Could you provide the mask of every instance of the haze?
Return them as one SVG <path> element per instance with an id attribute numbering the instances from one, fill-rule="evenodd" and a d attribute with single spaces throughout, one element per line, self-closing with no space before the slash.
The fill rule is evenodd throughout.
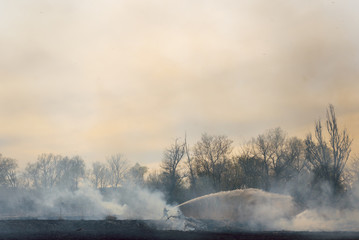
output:
<path id="1" fill-rule="evenodd" d="M 118 1 L 70 1 L 21 0 L 17 1 L 0 1 L 0 148 L 3 155 L 17 159 L 20 165 L 35 160 L 40 153 L 71 155 L 79 154 L 87 161 L 103 161 L 107 156 L 122 152 L 130 161 L 152 166 L 158 164 L 162 159 L 163 150 L 177 137 L 183 137 L 186 131 L 190 145 L 195 143 L 205 131 L 210 134 L 224 134 L 234 140 L 236 146 L 268 129 L 280 126 L 291 136 L 303 137 L 314 129 L 314 121 L 325 116 L 325 110 L 330 102 L 335 106 L 340 126 L 346 127 L 354 141 L 352 146 L 354 154 L 359 152 L 359 30 L 358 1 L 264 1 L 200 1 L 134 1 L 130 0 Z"/>

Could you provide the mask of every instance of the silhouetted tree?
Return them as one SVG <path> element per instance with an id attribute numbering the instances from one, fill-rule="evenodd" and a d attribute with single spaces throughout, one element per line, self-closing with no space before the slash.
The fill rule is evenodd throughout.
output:
<path id="1" fill-rule="evenodd" d="M 144 166 L 142 166 L 138 163 L 137 162 L 134 166 L 129 169 L 128 173 L 130 180 L 138 185 L 143 185 L 144 183 L 144 176 L 148 170 L 148 167 Z"/>
<path id="2" fill-rule="evenodd" d="M 37 161 L 34 163 L 29 163 L 26 168 L 26 175 L 29 179 L 29 181 L 30 185 L 36 188 L 50 188 L 54 187 L 56 182 L 57 182 L 59 175 L 58 176 L 57 162 L 63 158 L 59 155 L 49 154 L 41 154 L 40 156 L 39 154 Z"/>
<path id="3" fill-rule="evenodd" d="M 296 137 L 292 137 L 292 138 L 286 140 L 285 144 L 285 148 L 283 154 L 284 162 L 282 174 L 281 179 L 288 181 L 297 176 L 302 172 L 306 165 L 305 164 L 305 152 L 304 141 Z"/>
<path id="4" fill-rule="evenodd" d="M 109 158 L 107 160 L 109 172 L 109 177 L 111 186 L 116 188 L 120 186 L 123 181 L 128 170 L 128 164 L 124 157 L 120 154 L 115 154 L 117 155 L 113 155 Z"/>
<path id="5" fill-rule="evenodd" d="M 200 141 L 196 143 L 193 149 L 193 158 L 195 167 L 196 175 L 203 180 L 208 181 L 209 186 L 213 187 L 213 190 L 217 191 L 221 190 L 221 187 L 224 173 L 226 172 L 229 162 L 232 149 L 232 145 L 233 141 L 229 139 L 225 136 L 214 136 L 203 134 Z"/>
<path id="6" fill-rule="evenodd" d="M 170 147 L 165 150 L 163 159 L 161 165 L 162 172 L 163 176 L 163 181 L 167 195 L 169 198 L 169 202 L 173 202 L 177 201 L 181 190 L 182 184 L 183 175 L 179 171 L 179 165 L 184 156 L 185 152 L 185 143 L 179 142 L 179 139 L 176 139 L 174 143 Z"/>
<path id="7" fill-rule="evenodd" d="M 264 188 L 266 183 L 265 165 L 264 165 L 263 161 L 255 156 L 252 156 L 248 154 L 245 153 L 241 155 L 234 158 L 234 169 L 237 169 L 238 181 L 240 188 Z"/>
<path id="8" fill-rule="evenodd" d="M 194 164 L 193 155 L 191 154 L 189 146 L 187 142 L 187 138 L 185 134 L 185 140 L 184 147 L 186 158 L 185 164 L 186 170 L 186 176 L 188 179 L 189 185 L 188 189 L 189 191 L 188 195 L 191 197 L 195 197 L 196 196 L 197 182 L 197 177 Z"/>
<path id="9" fill-rule="evenodd" d="M 12 187 L 16 187 L 17 185 L 17 179 L 16 174 L 17 164 L 15 159 L 4 157 L 0 154 L 0 184 L 1 186 Z"/>
<path id="10" fill-rule="evenodd" d="M 96 162 L 92 164 L 91 180 L 93 184 L 96 188 L 106 188 L 109 183 L 109 171 L 105 163 Z"/>
<path id="11" fill-rule="evenodd" d="M 317 121 L 315 125 L 315 137 L 316 141 L 314 141 L 311 134 L 308 135 L 305 141 L 306 149 L 306 158 L 314 174 L 313 186 L 323 184 L 323 182 L 328 184 L 332 187 L 334 195 L 344 191 L 343 178 L 343 172 L 351 151 L 351 145 L 352 141 L 349 137 L 346 129 L 339 131 L 334 109 L 333 105 L 329 105 L 327 112 L 327 117 L 326 124 L 329 137 L 328 143 L 324 138 L 323 134 L 321 120 Z"/>
<path id="12" fill-rule="evenodd" d="M 150 173 L 149 174 L 145 182 L 146 186 L 147 187 L 152 190 L 157 190 L 163 192 L 167 191 L 166 190 L 165 187 L 163 183 L 164 181 L 162 172 L 154 171 Z"/>
<path id="13" fill-rule="evenodd" d="M 26 179 L 27 185 L 36 188 L 51 188 L 56 186 L 72 190 L 76 190 L 78 187 L 79 180 L 84 177 L 85 173 L 85 164 L 83 160 L 78 155 L 72 158 L 64 157 L 60 155 L 48 154 L 41 154 L 35 163 L 29 163 L 26 168 L 24 175 Z"/>
<path id="14" fill-rule="evenodd" d="M 261 134 L 252 142 L 253 146 L 253 159 L 261 159 L 264 169 L 264 174 L 263 178 L 264 184 L 264 189 L 268 190 L 273 182 L 276 186 L 284 184 L 300 172 L 304 165 L 303 148 L 302 142 L 297 138 L 290 138 L 288 139 L 284 131 L 281 128 L 269 129 L 265 134 Z"/>
<path id="15" fill-rule="evenodd" d="M 68 189 L 72 190 L 76 190 L 78 189 L 78 185 L 81 178 L 84 178 L 85 174 L 85 164 L 83 159 L 79 156 L 75 156 L 71 158 L 65 157 L 64 157 L 57 162 L 57 167 L 56 165 L 57 170 L 58 180 L 56 184 L 58 186 Z"/>
<path id="16" fill-rule="evenodd" d="M 345 168 L 345 172 L 344 170 L 345 176 L 345 182 L 347 186 L 351 188 L 354 184 L 358 186 L 355 187 L 359 187 L 359 156 L 355 156 Z M 359 191 L 358 192 L 359 194 Z"/>

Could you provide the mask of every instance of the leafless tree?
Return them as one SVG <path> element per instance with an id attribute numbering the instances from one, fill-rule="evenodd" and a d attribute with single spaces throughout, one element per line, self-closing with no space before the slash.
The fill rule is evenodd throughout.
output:
<path id="1" fill-rule="evenodd" d="M 347 165 L 345 168 L 344 174 L 344 179 L 347 186 L 351 188 L 355 187 L 356 189 L 356 191 L 359 187 L 359 156 L 356 156 L 352 158 L 351 161 L 348 161 Z"/>
<path id="2" fill-rule="evenodd" d="M 194 145 L 193 152 L 194 160 L 195 164 L 196 174 L 200 177 L 208 178 L 210 180 L 211 184 L 215 191 L 221 190 L 222 178 L 229 161 L 232 149 L 232 145 L 233 141 L 229 139 L 225 136 L 214 136 L 206 134 L 203 134 L 201 140 Z"/>
<path id="3" fill-rule="evenodd" d="M 79 156 L 75 156 L 71 158 L 67 157 L 65 157 L 61 158 L 57 163 L 57 167 L 56 165 L 58 180 L 56 184 L 56 185 L 72 190 L 76 190 L 78 189 L 78 185 L 81 178 L 84 178 L 85 174 L 85 164 L 83 159 Z"/>
<path id="4" fill-rule="evenodd" d="M 137 163 L 132 167 L 130 168 L 128 172 L 129 178 L 130 180 L 138 185 L 143 185 L 144 183 L 144 176 L 148 170 L 148 167 L 144 166 L 142 166 L 138 163 Z"/>
<path id="5" fill-rule="evenodd" d="M 174 143 L 170 147 L 165 150 L 163 159 L 161 165 L 162 172 L 164 180 L 166 191 L 169 197 L 169 201 L 173 202 L 177 198 L 176 194 L 179 190 L 182 183 L 183 176 L 179 172 L 179 165 L 184 156 L 185 152 L 185 143 L 179 142 L 179 139 L 176 139 Z"/>
<path id="6" fill-rule="evenodd" d="M 278 177 L 282 169 L 283 155 L 283 150 L 285 143 L 286 136 L 281 128 L 269 129 L 265 134 L 260 134 L 257 138 L 255 142 L 256 148 L 255 146 L 256 155 L 262 159 L 264 164 L 265 170 L 267 177 L 269 182 L 269 177 L 272 173 L 276 177 Z"/>
<path id="7" fill-rule="evenodd" d="M 187 168 L 187 176 L 189 180 L 189 186 L 192 193 L 193 194 L 195 194 L 196 189 L 196 185 L 197 177 L 195 172 L 195 168 L 194 163 L 193 156 L 191 155 L 189 146 L 187 142 L 187 135 L 185 134 L 184 148 L 186 156 L 186 159 L 185 164 Z"/>
<path id="8" fill-rule="evenodd" d="M 311 134 L 308 135 L 305 141 L 306 149 L 306 158 L 315 174 L 315 181 L 320 182 L 325 181 L 332 186 L 335 194 L 340 193 L 343 189 L 343 172 L 349 157 L 351 150 L 351 140 L 345 128 L 343 131 L 339 131 L 335 111 L 333 105 L 329 105 L 327 112 L 327 117 L 326 124 L 329 137 L 328 143 L 324 138 L 323 134 L 321 121 L 317 121 L 315 125 L 315 133 L 316 143 L 313 139 Z"/>
<path id="9" fill-rule="evenodd" d="M 57 162 L 63 158 L 59 155 L 49 154 L 40 154 L 36 163 L 29 163 L 26 169 L 26 174 L 30 179 L 31 185 L 36 188 L 50 188 L 54 186 L 58 179 L 59 175 L 58 176 Z"/>
<path id="10" fill-rule="evenodd" d="M 264 168 L 264 173 L 265 189 L 269 189 L 271 182 L 274 181 L 276 185 L 283 184 L 301 171 L 304 165 L 303 148 L 302 141 L 297 138 L 288 138 L 285 132 L 281 128 L 269 129 L 265 134 L 261 134 L 252 142 L 253 146 L 253 157 L 262 160 Z"/>
<path id="11" fill-rule="evenodd" d="M 35 163 L 29 163 L 26 168 L 24 175 L 26 179 L 27 185 L 37 188 L 51 188 L 56 186 L 65 188 L 73 190 L 77 189 L 80 178 L 83 178 L 85 174 L 85 164 L 83 160 L 78 155 L 72 158 L 64 157 L 60 155 L 48 154 L 41 154 Z"/>
<path id="12" fill-rule="evenodd" d="M 17 164 L 15 159 L 4 157 L 0 154 L 0 185 L 8 187 L 16 187 L 17 185 L 17 179 L 16 174 Z"/>
<path id="13" fill-rule="evenodd" d="M 166 190 L 163 183 L 163 174 L 157 171 L 153 171 L 152 173 L 151 171 L 147 177 L 146 181 L 146 185 L 149 189 L 153 190 L 157 190 L 165 192 L 164 191 Z"/>
<path id="14" fill-rule="evenodd" d="M 266 176 L 263 161 L 259 158 L 250 154 L 244 152 L 238 156 L 235 156 L 232 161 L 233 161 L 233 166 L 230 170 L 235 173 L 231 174 L 235 176 L 234 181 L 233 181 L 235 188 L 265 188 L 266 180 Z"/>
<path id="15" fill-rule="evenodd" d="M 124 157 L 120 154 L 115 154 L 117 155 L 112 155 L 111 157 L 107 159 L 108 167 L 109 171 L 110 181 L 111 186 L 116 188 L 120 186 L 123 181 L 126 174 L 128 170 L 128 164 Z"/>
<path id="16" fill-rule="evenodd" d="M 104 188 L 108 186 L 109 182 L 109 171 L 105 163 L 95 162 L 92 166 L 92 182 L 96 188 Z"/>
<path id="17" fill-rule="evenodd" d="M 285 164 L 285 168 L 283 171 L 284 176 L 282 177 L 287 180 L 288 180 L 294 177 L 303 171 L 303 170 L 306 166 L 305 158 L 305 154 L 304 141 L 296 137 L 292 137 L 287 140 L 285 144 L 285 149 L 283 155 L 284 160 Z"/>

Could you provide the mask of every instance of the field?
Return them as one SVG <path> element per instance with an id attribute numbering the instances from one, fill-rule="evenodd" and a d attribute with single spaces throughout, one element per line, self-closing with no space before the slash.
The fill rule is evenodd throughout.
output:
<path id="1" fill-rule="evenodd" d="M 359 239 L 359 232 L 297 232 L 275 231 L 244 231 L 215 228 L 211 231 L 207 230 L 200 230 L 184 231 L 166 230 L 162 225 L 164 221 L 128 220 L 4 220 L 0 222 L 0 239 L 167 239 L 171 240 L 184 239 L 255 239 L 290 239 L 294 240 L 307 239 Z"/>

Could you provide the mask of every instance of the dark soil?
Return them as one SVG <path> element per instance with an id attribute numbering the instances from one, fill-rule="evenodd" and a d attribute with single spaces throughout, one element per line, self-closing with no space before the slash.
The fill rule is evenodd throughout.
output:
<path id="1" fill-rule="evenodd" d="M 167 239 L 171 240 L 194 239 L 253 239 L 263 239 L 267 240 L 272 239 L 289 239 L 293 240 L 306 239 L 359 239 L 359 232 L 296 232 L 274 231 L 263 231 L 259 232 L 249 231 L 231 231 L 227 230 L 221 231 L 217 229 L 213 231 L 206 230 L 204 231 L 185 231 L 159 230 L 158 226 L 162 223 L 159 221 L 123 220 L 105 220 L 101 221 L 83 220 L 4 220 L 0 222 L 0 239 Z"/>

